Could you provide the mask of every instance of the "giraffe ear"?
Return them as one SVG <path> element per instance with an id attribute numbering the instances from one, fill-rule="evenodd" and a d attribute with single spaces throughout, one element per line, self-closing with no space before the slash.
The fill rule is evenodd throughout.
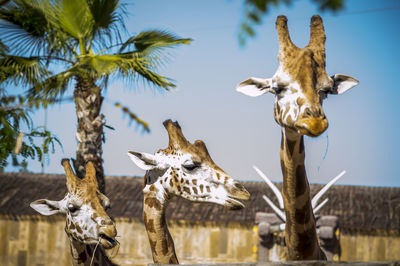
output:
<path id="1" fill-rule="evenodd" d="M 62 212 L 59 205 L 60 205 L 58 201 L 53 201 L 45 199 L 40 199 L 30 203 L 30 207 L 32 208 L 41 214 L 47 216 L 53 215 Z"/>
<path id="2" fill-rule="evenodd" d="M 248 96 L 255 97 L 262 95 L 268 92 L 273 92 L 272 87 L 272 78 L 268 79 L 256 78 L 252 77 L 238 84 L 236 88 L 236 91 L 240 92 Z"/>
<path id="3" fill-rule="evenodd" d="M 156 168 L 157 164 L 156 160 L 154 155 L 142 152 L 128 151 L 128 155 L 133 162 L 140 168 L 144 170 L 150 170 Z"/>
<path id="4" fill-rule="evenodd" d="M 99 191 L 97 191 L 97 194 L 98 196 L 102 206 L 106 209 L 110 208 L 111 205 L 110 200 L 109 198 Z"/>
<path id="5" fill-rule="evenodd" d="M 357 85 L 359 82 L 358 80 L 350 76 L 342 74 L 336 74 L 330 77 L 334 80 L 334 83 L 333 88 L 328 92 L 331 94 L 342 94 L 353 87 Z"/>

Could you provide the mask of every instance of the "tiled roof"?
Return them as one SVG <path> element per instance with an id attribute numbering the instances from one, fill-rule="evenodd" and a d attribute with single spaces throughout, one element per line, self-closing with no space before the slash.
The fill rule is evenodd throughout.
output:
<path id="1" fill-rule="evenodd" d="M 400 230 L 400 188 L 388 187 L 341 186 L 332 186 L 325 196 L 329 198 L 328 203 L 321 209 L 320 214 L 339 216 L 339 223 L 342 228 L 353 229 L 381 229 Z M 29 203 L 40 198 L 45 198 L 53 200 L 60 200 L 66 192 L 65 179 L 64 175 L 48 175 L 25 173 L 0 173 L 0 215 L 9 215 L 13 216 L 24 215 L 36 215 L 35 211 L 29 207 Z M 167 210 L 167 218 L 175 220 L 233 222 L 253 223 L 256 211 L 273 212 L 261 197 L 265 194 L 275 202 L 275 197 L 265 183 L 259 182 L 242 182 L 251 194 L 251 200 L 243 210 L 237 211 L 230 211 L 223 207 L 212 204 L 193 203 L 176 197 L 170 203 Z M 112 207 L 109 212 L 112 217 L 141 218 L 143 196 L 141 192 L 143 179 L 130 177 L 106 177 L 106 194 L 110 198 Z M 311 184 L 311 194 L 315 195 L 323 185 Z"/>

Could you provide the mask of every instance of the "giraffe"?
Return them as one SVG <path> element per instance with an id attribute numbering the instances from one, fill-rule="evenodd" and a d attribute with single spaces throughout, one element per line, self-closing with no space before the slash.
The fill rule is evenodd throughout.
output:
<path id="1" fill-rule="evenodd" d="M 312 209 L 309 186 L 304 163 L 305 159 L 304 142 L 304 135 L 316 137 L 322 134 L 328 127 L 328 121 L 322 108 L 322 102 L 330 94 L 341 94 L 358 84 L 357 80 L 347 75 L 337 74 L 329 77 L 325 69 L 325 32 L 321 16 L 315 15 L 311 18 L 310 29 L 310 40 L 307 46 L 303 48 L 299 48 L 292 43 L 289 34 L 286 17 L 282 15 L 277 17 L 276 28 L 278 33 L 279 49 L 278 58 L 279 66 L 273 77 L 268 79 L 256 78 L 250 78 L 240 83 L 237 87 L 237 91 L 255 97 L 269 92 L 275 95 L 274 112 L 274 119 L 281 127 L 282 134 L 280 155 L 283 178 L 282 192 L 286 217 L 285 237 L 287 249 L 286 260 L 297 260 L 326 259 L 325 255 L 321 250 L 317 238 L 315 219 Z"/>
<path id="2" fill-rule="evenodd" d="M 108 257 L 105 250 L 115 247 L 118 243 L 115 239 L 117 233 L 116 228 L 114 223 L 104 210 L 110 206 L 110 200 L 98 190 L 98 184 L 96 178 L 95 169 L 93 163 L 89 161 L 86 166 L 86 175 L 84 179 L 79 179 L 74 173 L 71 167 L 68 159 L 63 159 L 62 164 L 66 173 L 67 187 L 68 191 L 63 199 L 59 201 L 55 201 L 44 199 L 40 199 L 35 201 L 30 204 L 31 207 L 41 214 L 47 216 L 60 213 L 65 215 L 66 219 L 65 231 L 69 239 L 73 265 L 116 265 Z"/>
<path id="3" fill-rule="evenodd" d="M 144 195 L 143 218 L 150 244 L 154 263 L 179 264 L 176 254 L 173 241 L 167 227 L 165 213 L 168 203 L 175 195 L 194 202 L 205 202 L 214 203 L 225 206 L 231 209 L 240 209 L 245 206 L 240 200 L 249 200 L 250 195 L 247 190 L 213 162 L 203 141 L 197 140 L 192 144 L 186 140 L 178 123 L 167 119 L 163 124 L 169 134 L 169 144 L 167 148 L 157 151 L 154 155 L 142 152 L 129 151 L 128 154 L 132 161 L 140 168 L 147 171 L 144 177 L 143 191 Z"/>

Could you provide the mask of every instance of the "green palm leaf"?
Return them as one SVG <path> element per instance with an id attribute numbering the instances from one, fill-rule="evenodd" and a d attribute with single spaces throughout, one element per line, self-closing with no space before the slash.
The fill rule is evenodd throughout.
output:
<path id="1" fill-rule="evenodd" d="M 68 86 L 71 81 L 78 72 L 78 67 L 74 67 L 67 70 L 49 77 L 41 82 L 39 82 L 34 86 L 28 90 L 28 96 L 34 99 L 55 100 L 61 98 L 62 96 L 68 88 Z"/>
<path id="2" fill-rule="evenodd" d="M 89 0 L 88 3 L 94 22 L 94 25 L 92 35 L 93 40 L 104 46 L 105 45 L 104 38 L 105 36 L 109 43 L 113 43 L 113 38 L 117 37 L 114 41 L 120 42 L 121 39 L 120 34 L 121 29 L 125 31 L 125 27 L 123 17 L 126 13 L 125 9 L 123 4 L 119 4 L 119 0 Z"/>
<path id="3" fill-rule="evenodd" d="M 58 21 L 57 26 L 72 37 L 77 40 L 81 40 L 90 37 L 88 36 L 91 32 L 93 27 L 93 18 L 86 0 L 63 0 L 55 4 L 55 11 Z"/>
<path id="4" fill-rule="evenodd" d="M 38 82 L 48 75 L 46 68 L 42 65 L 40 61 L 35 58 L 31 57 L 10 56 L 6 56 L 0 59 L 0 83 L 11 80 L 17 83 L 24 83 L 32 85 Z"/>
<path id="5" fill-rule="evenodd" d="M 189 44 L 193 40 L 189 38 L 180 38 L 173 34 L 166 31 L 158 30 L 152 30 L 150 31 L 145 31 L 140 33 L 136 36 L 130 38 L 124 43 L 122 45 L 119 52 L 123 52 L 127 48 L 133 44 L 136 50 L 137 51 L 144 51 L 153 48 L 162 48 L 173 47 L 180 44 Z"/>
<path id="6" fill-rule="evenodd" d="M 8 47 L 0 40 L 0 56 L 5 56 L 9 51 Z"/>
<path id="7" fill-rule="evenodd" d="M 14 0 L 7 5 L 0 7 L 0 17 L 2 20 L 1 24 L 7 23 L 19 26 L 19 27 L 27 32 L 32 36 L 39 37 L 44 37 L 46 33 L 47 27 L 47 23 L 45 15 L 39 5 L 35 1 L 25 0 Z M 2 27 L 6 27 L 4 24 Z"/>
<path id="8" fill-rule="evenodd" d="M 25 0 L 17 0 L 0 8 L 0 29 L 2 33 L 2 38 L 12 50 L 17 50 L 18 54 L 37 53 L 41 51 L 46 47 L 46 42 L 43 40 L 46 38 L 47 24 L 46 19 L 42 11 L 33 1 Z"/>
<path id="9" fill-rule="evenodd" d="M 68 38 L 58 25 L 55 9 L 48 0 L 39 1 L 29 0 L 15 0 L 0 8 L 0 28 L 2 39 L 10 48 L 15 54 L 26 55 L 54 55 L 52 54 L 68 56 L 71 52 L 68 48 Z"/>
<path id="10" fill-rule="evenodd" d="M 79 69 L 86 71 L 86 74 L 95 78 L 102 78 L 114 74 L 122 76 L 133 81 L 139 77 L 140 77 L 152 84 L 163 88 L 167 90 L 175 86 L 171 81 L 171 80 L 156 73 L 153 70 L 155 64 L 153 59 L 150 57 L 143 57 L 141 53 L 134 52 L 136 53 L 124 54 L 96 55 L 86 57 L 80 61 Z"/>

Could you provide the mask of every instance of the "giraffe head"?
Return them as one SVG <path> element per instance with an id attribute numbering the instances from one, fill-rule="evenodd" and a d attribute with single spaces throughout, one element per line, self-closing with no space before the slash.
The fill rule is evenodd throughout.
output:
<path id="1" fill-rule="evenodd" d="M 86 166 L 86 175 L 84 179 L 79 179 L 74 173 L 67 159 L 63 159 L 62 162 L 66 174 L 67 184 L 66 182 L 68 192 L 63 199 L 59 201 L 55 201 L 44 199 L 36 200 L 29 205 L 41 214 L 47 216 L 61 213 L 66 216 L 66 225 L 65 230 L 69 238 L 85 244 L 95 244 L 99 242 L 104 248 L 108 249 L 113 247 L 118 243 L 115 239 L 117 233 L 116 228 L 114 223 L 104 210 L 110 206 L 110 200 L 98 190 L 98 184 L 95 175 L 95 169 L 92 162 L 88 162 Z"/>
<path id="2" fill-rule="evenodd" d="M 240 200 L 248 200 L 250 196 L 249 192 L 239 183 L 232 178 L 224 171 L 214 163 L 209 154 L 204 142 L 200 140 L 196 140 L 193 144 L 186 140 L 178 123 L 168 120 L 163 123 L 169 135 L 169 144 L 167 148 L 162 150 L 157 151 L 154 155 L 141 152 L 129 151 L 128 154 L 134 163 L 139 167 L 147 171 L 144 182 L 143 193 L 153 193 L 156 198 L 168 198 L 174 195 L 182 197 L 191 201 L 216 203 L 232 209 L 239 209 L 245 206 Z"/>
<path id="3" fill-rule="evenodd" d="M 287 17 L 280 15 L 276 21 L 276 28 L 278 33 L 279 47 L 279 52 L 278 57 L 279 65 L 278 69 L 272 78 L 267 79 L 257 78 L 250 78 L 240 83 L 237 87 L 237 91 L 253 97 L 269 92 L 275 95 L 274 116 L 275 120 L 281 127 L 291 129 L 299 134 L 314 137 L 318 136 L 324 132 L 328 126 L 328 122 L 323 110 L 322 105 L 323 100 L 326 99 L 328 94 L 341 94 L 358 84 L 357 80 L 347 75 L 337 74 L 329 77 L 325 70 L 325 35 L 323 23 L 320 16 L 315 15 L 311 18 L 310 31 L 310 40 L 308 45 L 302 49 L 295 46 L 291 41 L 287 24 Z"/>

